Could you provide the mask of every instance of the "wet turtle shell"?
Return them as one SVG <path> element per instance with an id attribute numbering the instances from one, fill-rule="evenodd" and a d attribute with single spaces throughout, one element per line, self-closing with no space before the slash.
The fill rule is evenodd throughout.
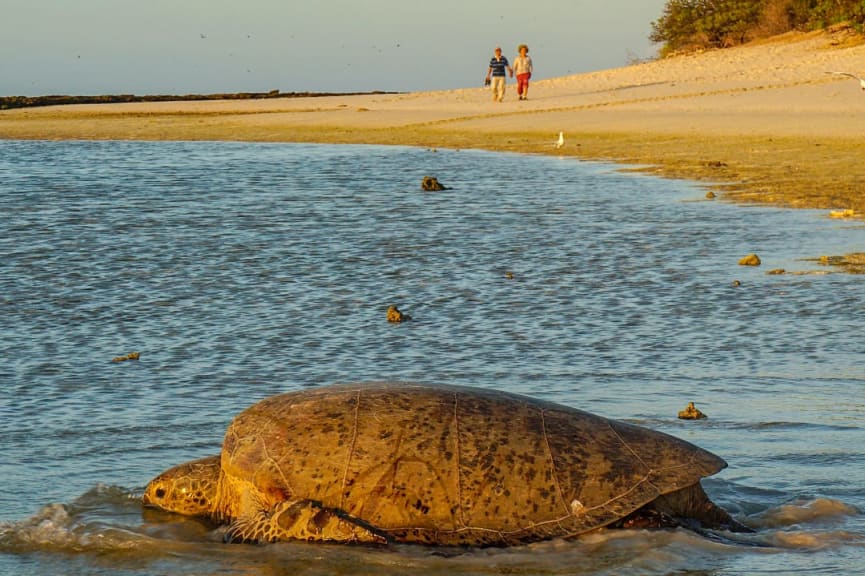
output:
<path id="1" fill-rule="evenodd" d="M 507 545 L 575 535 L 615 523 L 653 504 L 663 514 L 697 518 L 705 524 L 735 523 L 705 496 L 698 481 L 726 467 L 724 460 L 679 438 L 557 404 L 510 393 L 475 388 L 396 383 L 338 385 L 271 396 L 238 414 L 226 432 L 210 516 L 230 524 L 229 540 L 270 541 L 291 539 L 380 542 L 391 541 L 449 545 Z M 179 511 L 172 503 L 171 484 L 178 476 L 171 470 L 156 478 L 148 487 L 144 503 Z"/>

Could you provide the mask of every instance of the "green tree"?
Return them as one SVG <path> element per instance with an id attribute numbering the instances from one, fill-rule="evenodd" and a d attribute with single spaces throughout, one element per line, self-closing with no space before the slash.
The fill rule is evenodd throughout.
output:
<path id="1" fill-rule="evenodd" d="M 765 0 L 668 0 L 660 19 L 652 23 L 651 41 L 663 43 L 668 51 L 694 47 L 716 47 L 737 44 L 747 41 L 749 32 L 755 27 L 759 20 Z"/>
<path id="2" fill-rule="evenodd" d="M 669 0 L 664 7 L 662 14 L 652 25 L 650 40 L 663 44 L 662 54 L 688 49 L 729 46 L 794 29 L 818 29 L 842 22 L 849 22 L 860 31 L 865 30 L 865 0 Z"/>
<path id="3" fill-rule="evenodd" d="M 865 1 L 861 0 L 813 0 L 810 4 L 809 17 L 809 24 L 813 27 L 821 28 L 842 22 L 849 22 L 855 25 L 861 31 L 865 22 Z"/>

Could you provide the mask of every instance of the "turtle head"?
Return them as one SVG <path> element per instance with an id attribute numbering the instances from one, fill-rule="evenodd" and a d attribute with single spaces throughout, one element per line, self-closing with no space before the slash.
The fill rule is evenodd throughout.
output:
<path id="1" fill-rule="evenodd" d="M 145 506 L 160 508 L 167 511 L 190 516 L 210 516 L 213 511 L 221 467 L 219 455 L 208 457 L 178 465 L 167 470 L 149 482 L 145 489 L 142 501 Z"/>

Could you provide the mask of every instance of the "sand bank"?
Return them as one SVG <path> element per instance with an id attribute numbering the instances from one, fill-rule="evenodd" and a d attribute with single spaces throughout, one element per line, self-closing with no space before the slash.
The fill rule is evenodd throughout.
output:
<path id="1" fill-rule="evenodd" d="M 830 33 L 791 34 L 758 44 L 679 57 L 579 75 L 533 81 L 528 101 L 518 101 L 511 83 L 504 103 L 492 103 L 489 91 L 479 88 L 409 94 L 202 102 L 163 102 L 51 107 L 0 112 L 0 138 L 57 139 L 229 140 L 401 144 L 430 147 L 471 148 L 564 155 L 642 165 L 644 170 L 665 176 L 701 180 L 717 189 L 723 199 L 851 211 L 860 218 L 865 212 L 865 96 L 855 80 L 826 73 L 843 70 L 865 76 L 865 43 L 845 31 Z M 557 150 L 554 145 L 559 130 L 565 132 L 565 145 Z"/>

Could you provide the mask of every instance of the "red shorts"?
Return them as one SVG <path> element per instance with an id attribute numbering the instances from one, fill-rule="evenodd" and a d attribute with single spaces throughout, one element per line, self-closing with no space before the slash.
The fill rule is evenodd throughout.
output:
<path id="1" fill-rule="evenodd" d="M 517 93 L 521 95 L 528 87 L 531 74 L 529 73 L 516 74 L 517 82 Z"/>

